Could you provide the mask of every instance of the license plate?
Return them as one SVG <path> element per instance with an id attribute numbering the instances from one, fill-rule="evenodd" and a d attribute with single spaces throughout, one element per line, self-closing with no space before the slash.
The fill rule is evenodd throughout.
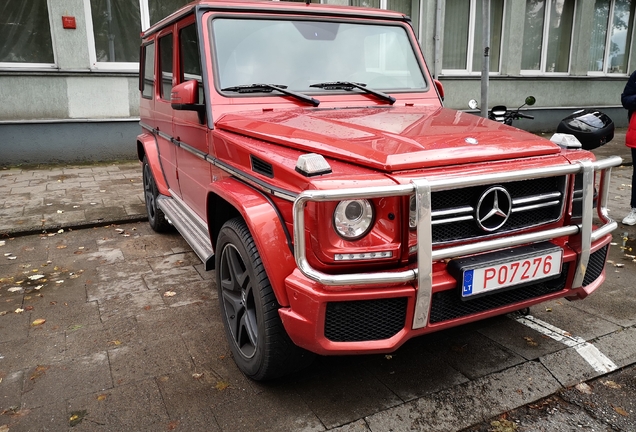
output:
<path id="1" fill-rule="evenodd" d="M 530 251 L 526 248 L 518 251 L 512 250 L 511 256 L 503 257 L 499 255 L 496 259 L 488 260 L 486 256 L 476 261 L 474 266 L 462 266 L 461 271 L 462 276 L 461 280 L 462 294 L 464 298 L 498 290 L 554 277 L 561 273 L 563 252 L 561 248 L 550 245 L 552 247 L 535 249 Z"/>

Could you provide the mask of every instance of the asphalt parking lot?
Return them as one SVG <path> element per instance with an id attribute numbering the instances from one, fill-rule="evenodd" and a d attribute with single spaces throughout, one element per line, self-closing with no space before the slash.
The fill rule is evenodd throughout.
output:
<path id="1" fill-rule="evenodd" d="M 144 222 L 134 222 L 141 205 L 141 192 L 127 194 L 123 211 L 130 222 L 106 224 L 109 219 L 92 220 L 95 209 L 116 207 L 106 195 L 122 195 L 123 184 L 141 187 L 135 173 L 114 185 L 108 182 L 112 176 L 90 167 L 74 167 L 55 182 L 33 178 L 32 193 L 15 185 L 21 170 L 0 171 L 1 208 L 3 224 L 42 223 L 37 233 L 19 236 L 8 233 L 0 238 L 0 432 L 45 430 L 146 431 L 176 430 L 193 431 L 412 431 L 470 431 L 507 430 L 636 430 L 634 365 L 636 361 L 636 261 L 636 227 L 620 227 L 615 233 L 605 284 L 589 298 L 580 302 L 555 301 L 531 307 L 530 317 L 520 315 L 499 317 L 412 340 L 391 355 L 320 357 L 304 371 L 273 382 L 257 383 L 245 378 L 236 368 L 225 340 L 212 273 L 205 272 L 199 260 L 177 233 L 158 235 Z M 620 219 L 627 210 L 631 167 L 615 168 L 610 197 L 613 216 Z M 109 170 L 134 172 L 134 163 Z M 80 222 L 62 218 L 72 211 Z M 57 192 L 47 195 L 51 183 Z"/>

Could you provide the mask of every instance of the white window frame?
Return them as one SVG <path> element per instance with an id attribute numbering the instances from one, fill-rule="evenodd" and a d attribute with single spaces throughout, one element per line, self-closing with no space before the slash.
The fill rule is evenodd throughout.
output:
<path id="1" fill-rule="evenodd" d="M 611 28 L 613 20 L 616 0 L 610 0 L 610 10 L 609 8 L 605 45 L 603 61 L 603 71 L 588 71 L 588 76 L 629 76 L 630 74 L 629 67 L 633 42 L 633 35 L 626 47 L 626 53 L 629 57 L 627 62 L 628 68 L 625 73 L 611 73 L 607 72 L 609 60 L 610 50 L 612 33 Z M 630 23 L 632 27 L 632 36 L 633 34 L 636 21 L 634 16 L 630 16 Z"/>
<path id="2" fill-rule="evenodd" d="M 481 70 L 474 70 L 473 65 L 475 38 L 475 31 L 477 8 L 477 0 L 469 0 L 470 4 L 469 15 L 469 22 L 466 59 L 466 69 L 447 69 L 443 68 L 441 71 L 441 75 L 446 76 L 481 76 Z M 501 67 L 501 46 L 503 46 L 504 36 L 502 33 L 501 40 L 498 71 L 489 71 L 489 75 L 500 75 Z M 502 21 L 502 29 L 507 5 L 506 7 L 507 1 L 504 0 L 503 4 Z M 478 13 L 482 13 L 481 9 Z M 491 24 L 491 32 L 492 30 L 492 22 Z"/>
<path id="3" fill-rule="evenodd" d="M 53 25 L 50 1 L 52 0 L 47 0 L 47 8 L 50 30 L 51 36 L 52 50 L 54 62 L 52 63 L 32 63 L 10 62 L 0 62 L 0 70 L 53 70 L 58 68 L 57 63 L 57 58 L 55 38 L 55 33 L 53 30 Z"/>
<path id="4" fill-rule="evenodd" d="M 91 70 L 100 71 L 139 72 L 139 62 L 97 62 L 95 42 L 90 0 L 83 0 L 84 4 L 85 16 L 88 44 L 90 64 Z M 146 31 L 150 26 L 149 8 L 147 0 L 138 0 L 140 9 L 141 31 Z"/>
<path id="5" fill-rule="evenodd" d="M 574 36 L 574 32 L 576 24 L 576 14 L 579 0 L 574 0 L 574 8 L 572 20 L 572 30 L 570 36 L 570 45 L 568 61 L 568 70 L 565 72 L 549 72 L 545 71 L 546 67 L 548 50 L 545 41 L 548 41 L 550 27 L 549 27 L 552 4 L 555 0 L 546 0 L 543 24 L 543 30 L 541 52 L 541 58 L 539 70 L 520 70 L 520 75 L 529 76 L 569 76 L 572 65 L 572 45 Z"/>

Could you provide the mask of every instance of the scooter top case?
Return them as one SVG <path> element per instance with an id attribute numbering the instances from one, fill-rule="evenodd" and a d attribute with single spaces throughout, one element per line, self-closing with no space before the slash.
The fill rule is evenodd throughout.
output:
<path id="1" fill-rule="evenodd" d="M 605 144 L 613 139 L 615 127 L 611 118 L 601 111 L 592 109 L 583 109 L 575 112 L 561 121 L 557 128 L 557 133 L 563 133 L 575 135 L 581 143 L 583 148 L 587 150 L 592 150 Z"/>

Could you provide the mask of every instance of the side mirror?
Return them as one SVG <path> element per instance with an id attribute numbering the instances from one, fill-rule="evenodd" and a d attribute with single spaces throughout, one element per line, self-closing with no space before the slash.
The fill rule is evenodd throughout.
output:
<path id="1" fill-rule="evenodd" d="M 189 80 L 173 87 L 171 94 L 171 105 L 173 109 L 180 110 L 197 110 L 192 107 L 198 105 L 198 81 L 194 80 Z"/>
<path id="2" fill-rule="evenodd" d="M 438 93 L 442 101 L 444 100 L 444 89 L 442 84 L 439 80 L 435 79 L 433 80 Z"/>
<path id="3" fill-rule="evenodd" d="M 536 98 L 533 96 L 528 96 L 527 98 L 526 96 L 525 103 L 526 105 L 531 106 L 535 104 L 536 102 Z"/>
<path id="4" fill-rule="evenodd" d="M 470 99 L 468 103 L 468 107 L 473 110 L 478 108 L 478 102 L 474 99 Z"/>
<path id="5" fill-rule="evenodd" d="M 205 119 L 205 105 L 199 103 L 199 84 L 197 80 L 189 80 L 173 87 L 171 93 L 171 105 L 173 109 L 177 110 L 196 111 L 198 114 L 199 122 L 204 125 Z"/>

